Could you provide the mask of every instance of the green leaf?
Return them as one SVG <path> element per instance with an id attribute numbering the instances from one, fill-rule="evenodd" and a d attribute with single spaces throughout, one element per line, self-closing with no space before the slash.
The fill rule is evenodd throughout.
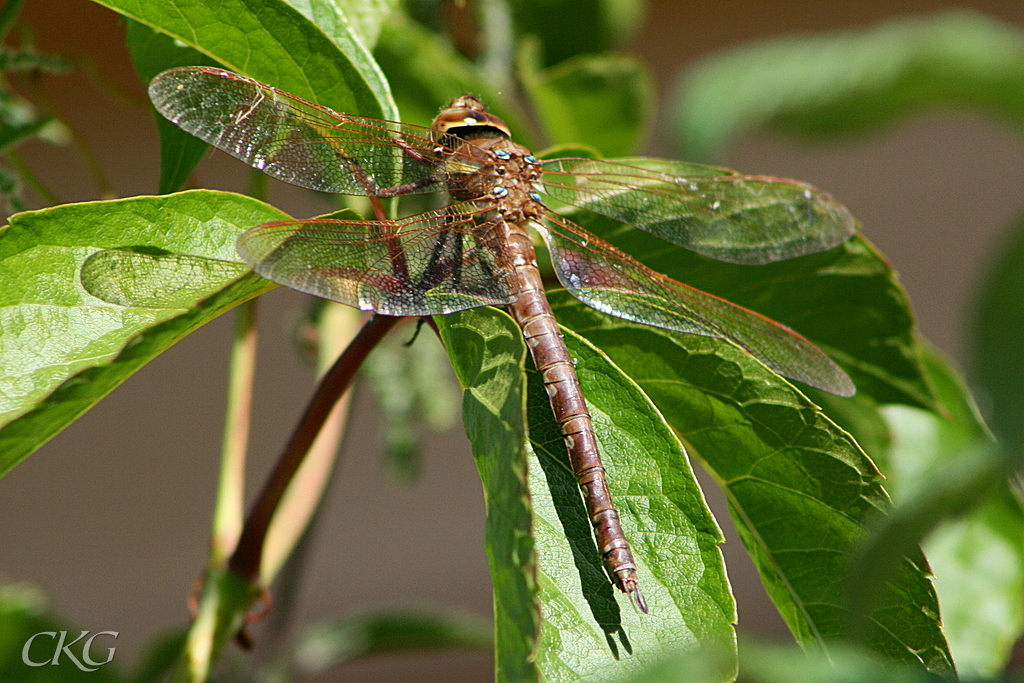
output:
<path id="1" fill-rule="evenodd" d="M 519 329 L 506 314 L 489 307 L 434 317 L 463 390 L 463 419 L 484 487 L 487 516 L 485 540 L 494 593 L 496 680 L 500 682 L 537 681 L 539 675 L 533 655 L 539 632 L 537 596 L 536 558 L 531 530 L 532 512 L 527 485 L 524 360 L 526 349 Z"/>
<path id="2" fill-rule="evenodd" d="M 227 282 L 237 279 L 246 274 L 248 269 L 241 264 L 182 254 L 150 254 L 114 249 L 95 252 L 82 263 L 80 277 L 83 288 L 91 295 L 103 301 L 127 308 L 187 308 Z"/>
<path id="3" fill-rule="evenodd" d="M 1024 522 L 1020 500 L 1004 486 L 999 486 L 966 517 L 940 526 L 925 542 L 924 549 L 935 574 L 936 589 L 940 599 L 945 633 L 959 671 L 964 677 L 985 678 L 997 676 L 1010 661 L 1015 644 L 1024 632 L 1024 617 L 1021 606 L 1024 602 L 1024 555 L 1022 537 Z"/>
<path id="4" fill-rule="evenodd" d="M 832 647 L 828 653 L 808 652 L 791 645 L 746 640 L 741 642 L 743 679 L 747 683 L 939 683 L 944 680 L 909 666 L 897 665 L 854 647 L 839 645 Z"/>
<path id="5" fill-rule="evenodd" d="M 472 92 L 491 100 L 473 63 L 457 53 L 453 47 L 434 33 L 409 20 L 404 14 L 398 13 L 382 26 L 379 40 L 374 50 L 374 56 L 390 81 L 403 122 L 428 127 L 442 105 L 461 93 Z"/>
<path id="6" fill-rule="evenodd" d="M 1016 221 L 1006 244 L 998 249 L 998 260 L 988 275 L 977 304 L 972 332 L 973 378 L 988 409 L 986 417 L 1002 446 L 1010 453 L 1020 453 L 1024 447 L 1024 215 Z"/>
<path id="7" fill-rule="evenodd" d="M 604 680 L 640 670 L 674 652 L 712 649 L 729 662 L 712 680 L 731 680 L 735 673 L 735 608 L 719 547 L 723 539 L 701 493 L 682 446 L 642 391 L 597 349 L 567 329 L 563 331 L 591 412 L 611 492 L 637 562 L 641 587 L 650 605 L 650 615 L 635 611 L 626 596 L 614 590 L 605 573 L 577 481 L 570 468 L 565 447 L 540 376 L 531 370 L 528 402 L 531 446 L 530 487 L 533 497 L 541 586 L 543 629 L 537 660 L 546 680 Z"/>
<path id="8" fill-rule="evenodd" d="M 547 66 L 554 65 L 578 54 L 602 52 L 625 45 L 635 32 L 643 18 L 643 4 L 637 0 L 514 0 L 510 3 L 517 33 L 521 36 L 530 35 L 539 38 L 543 47 L 543 63 Z"/>
<path id="9" fill-rule="evenodd" d="M 554 144 L 582 143 L 596 147 L 604 156 L 620 156 L 634 153 L 644 137 L 654 112 L 654 86 L 649 72 L 639 60 L 630 56 L 617 54 L 580 55 L 543 71 L 534 63 L 535 59 L 524 50 L 520 62 L 520 74 L 528 95 L 545 128 L 548 140 Z"/>
<path id="10" fill-rule="evenodd" d="M 338 111 L 374 117 L 395 118 L 396 113 L 387 84 L 369 53 L 333 12 L 312 12 L 309 18 L 283 0 L 96 0 L 101 4 L 164 33 L 214 59 L 226 67 Z"/>
<path id="11" fill-rule="evenodd" d="M 285 0 L 287 4 L 296 9 L 322 30 L 344 53 L 365 57 L 360 50 L 354 48 L 353 42 L 371 50 L 377 39 L 381 25 L 399 3 L 395 0 L 340 0 L 329 2 L 314 0 Z"/>
<path id="12" fill-rule="evenodd" d="M 389 610 L 332 620 L 315 625 L 302 634 L 295 648 L 294 657 L 298 667 L 307 677 L 322 674 L 330 668 L 360 657 L 398 653 L 410 650 L 428 650 L 432 652 L 451 650 L 475 650 L 490 651 L 493 647 L 491 622 L 474 615 L 459 615 L 418 610 Z"/>
<path id="13" fill-rule="evenodd" d="M 789 133 L 825 137 L 871 130 L 913 110 L 938 104 L 965 104 L 987 110 L 1019 127 L 1024 121 L 1024 35 L 1018 28 L 970 11 L 956 10 L 931 16 L 894 19 L 870 28 L 808 36 L 783 37 L 744 46 L 716 55 L 682 75 L 676 107 L 676 137 L 689 158 L 706 161 L 720 155 L 723 144 L 746 129 L 772 125 Z"/>
<path id="14" fill-rule="evenodd" d="M 841 397 L 808 387 L 800 390 L 823 410 L 833 422 L 848 432 L 883 473 L 889 472 L 889 453 L 891 446 L 891 436 L 888 425 L 880 410 L 879 404 L 862 392 L 852 397 Z"/>
<path id="15" fill-rule="evenodd" d="M 652 615 L 621 609 L 601 565 L 601 559 L 545 393 L 536 374 L 531 371 L 529 401 L 530 439 L 535 455 L 530 468 L 530 488 L 537 511 L 535 536 L 540 556 L 543 633 L 536 661 L 546 680 L 567 680 L 634 670 L 680 647 L 714 646 L 728 651 L 732 648 L 734 609 L 718 545 L 722 537 L 705 505 L 679 443 L 637 387 L 586 342 L 566 332 L 592 410 L 612 490 L 642 570 L 643 589 L 651 601 Z M 494 578 L 499 669 L 509 681 L 535 675 L 522 658 L 532 657 L 537 635 L 531 596 L 535 589 L 529 505 L 526 495 L 522 393 L 510 392 L 521 380 L 523 353 L 520 330 L 505 315 L 489 308 L 436 318 L 465 392 L 464 416 L 487 493 L 488 519 L 488 554 Z"/>
<path id="16" fill-rule="evenodd" d="M 126 38 L 134 68 L 142 81 L 146 83 L 163 70 L 173 67 L 202 64 L 214 66 L 216 62 L 194 48 L 164 33 L 159 32 L 152 27 L 129 18 L 126 22 Z"/>
<path id="17" fill-rule="evenodd" d="M 611 683 L 704 683 L 708 681 L 734 681 L 736 674 L 735 653 L 735 645 L 732 645 L 728 656 L 709 650 L 694 651 L 690 650 L 675 653 L 660 661 L 649 664 L 625 675 L 607 679 Z"/>
<path id="18" fill-rule="evenodd" d="M 881 402 L 905 403 L 933 409 L 936 401 L 921 365 L 919 343 L 913 332 L 915 323 L 906 294 L 888 263 L 860 234 L 829 251 L 764 265 L 750 266 L 723 263 L 671 245 L 655 237 L 591 213 L 579 211 L 570 216 L 593 233 L 614 243 L 659 273 L 762 314 L 792 328 L 821 347 L 846 370 L 856 384 L 859 393 Z"/>
<path id="19" fill-rule="evenodd" d="M 177 66 L 196 65 L 216 65 L 216 61 L 166 34 L 160 33 L 147 25 L 128 19 L 126 35 L 133 64 L 141 80 L 146 83 L 163 70 Z M 161 143 L 161 174 L 158 193 L 165 194 L 180 189 L 209 148 L 205 143 L 182 130 L 158 113 L 154 112 Z"/>
<path id="20" fill-rule="evenodd" d="M 769 594 L 800 643 L 809 648 L 829 650 L 829 644 L 846 636 L 845 581 L 848 562 L 864 534 L 863 520 L 889 507 L 876 469 L 847 434 L 833 424 L 816 406 L 740 349 L 720 339 L 670 333 L 613 319 L 574 303 L 565 293 L 550 296 L 558 318 L 600 348 L 649 395 L 675 431 L 682 436 L 692 454 L 698 454 L 725 491 L 742 540 L 753 557 Z M 888 659 L 918 663 L 939 674 L 953 671 L 938 617 L 938 607 L 926 565 L 908 558 L 875 610 L 865 644 Z"/>
<path id="21" fill-rule="evenodd" d="M 896 500 L 895 520 L 903 523 L 903 529 L 880 529 L 876 543 L 885 547 L 918 542 L 930 531 L 923 545 L 933 570 L 942 609 L 944 628 L 960 673 L 968 677 L 994 677 L 1005 668 L 1013 646 L 1024 630 L 1024 512 L 1020 499 L 1007 484 L 1005 466 L 962 383 L 946 361 L 933 351 L 928 355 L 928 370 L 947 410 L 941 415 L 906 406 L 886 406 L 882 410 L 893 435 L 888 486 Z M 868 582 L 878 577 L 882 561 L 864 561 L 860 572 Z"/>
<path id="22" fill-rule="evenodd" d="M 0 235 L 0 366 L 5 367 L 0 404 L 0 475 L 9 470 L 151 359 L 197 327 L 270 286 L 247 271 L 234 252 L 234 241 L 245 228 L 288 216 L 257 201 L 236 194 L 196 190 L 172 195 L 67 205 L 15 215 Z"/>
<path id="23" fill-rule="evenodd" d="M 313 0 L 288 0 L 290 4 L 323 28 L 330 35 L 348 29 L 365 47 L 372 48 L 376 45 L 382 26 L 401 4 L 398 0 L 337 0 L 333 2 L 317 2 Z M 332 29 L 326 30 L 329 25 Z"/>
<path id="24" fill-rule="evenodd" d="M 455 97 L 471 92 L 483 98 L 491 111 L 506 121 L 512 128 L 518 140 L 529 130 L 518 113 L 505 102 L 491 83 L 482 76 L 476 64 L 459 54 L 450 44 L 400 13 L 395 13 L 383 27 L 374 54 L 391 85 L 404 122 L 428 127 L 440 108 Z"/>

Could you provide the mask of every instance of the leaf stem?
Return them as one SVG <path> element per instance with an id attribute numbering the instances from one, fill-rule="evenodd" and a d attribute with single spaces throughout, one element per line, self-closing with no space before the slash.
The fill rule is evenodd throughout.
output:
<path id="1" fill-rule="evenodd" d="M 513 81 L 512 75 L 514 43 L 511 14 L 508 4 L 502 0 L 484 0 L 480 5 L 482 54 L 480 60 L 481 70 L 486 80 L 499 92 L 506 90 Z"/>
<path id="2" fill-rule="evenodd" d="M 403 319 L 396 317 L 374 315 L 363 327 L 320 382 L 313 396 L 248 517 L 237 546 L 228 563 L 230 570 L 252 582 L 259 578 L 264 545 L 270 523 L 288 487 L 336 402 L 348 387 L 361 363 L 389 330 Z"/>
<path id="3" fill-rule="evenodd" d="M 210 565 L 221 566 L 234 550 L 242 529 L 243 517 L 244 477 L 256 361 L 257 333 L 256 323 L 258 307 L 257 300 L 253 299 L 238 307 L 230 364 L 226 417 L 223 437 L 219 484 L 211 538 Z"/>
<path id="4" fill-rule="evenodd" d="M 54 206 L 63 203 L 58 195 L 45 184 L 31 169 L 25 162 L 18 152 L 11 150 L 4 154 L 14 168 L 20 178 L 49 206 Z"/>
<path id="5" fill-rule="evenodd" d="M 257 169 L 252 168 L 249 173 L 248 184 L 246 194 L 254 198 L 265 202 L 267 198 L 269 180 L 269 176 Z"/>
<path id="6" fill-rule="evenodd" d="M 273 607 L 262 631 L 261 649 L 270 674 L 268 680 L 275 680 L 273 671 L 280 675 L 292 669 L 292 644 L 289 635 L 290 625 L 295 615 L 303 577 L 323 507 L 325 494 L 330 485 L 341 454 L 339 447 L 349 415 L 348 405 L 351 394 L 346 393 L 336 404 L 285 494 L 268 530 L 262 556 L 260 584 L 274 586 Z M 317 315 L 317 374 L 326 372 L 351 340 L 360 326 L 362 316 L 358 310 L 338 303 L 327 302 Z"/>
<path id="7" fill-rule="evenodd" d="M 342 396 L 334 406 L 285 492 L 268 529 L 261 560 L 260 579 L 262 585 L 270 585 L 292 554 L 316 513 L 336 463 L 347 416 L 347 396 Z M 317 375 L 327 372 L 356 334 L 360 326 L 360 312 L 350 307 L 334 302 L 325 302 L 317 317 Z M 281 601 L 279 595 L 274 604 L 280 607 Z"/>

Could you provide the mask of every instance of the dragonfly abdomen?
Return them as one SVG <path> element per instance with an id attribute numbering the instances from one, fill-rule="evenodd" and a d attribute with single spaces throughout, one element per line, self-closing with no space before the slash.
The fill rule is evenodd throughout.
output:
<path id="1" fill-rule="evenodd" d="M 590 416 L 572 360 L 547 299 L 532 244 L 527 234 L 517 226 L 508 223 L 507 243 L 520 291 L 519 298 L 508 307 L 520 326 L 537 369 L 541 376 L 568 452 L 571 466 L 581 488 L 589 519 L 593 527 L 605 568 L 615 585 L 629 596 L 642 611 L 647 612 L 647 604 L 639 588 L 635 562 L 609 491 Z"/>

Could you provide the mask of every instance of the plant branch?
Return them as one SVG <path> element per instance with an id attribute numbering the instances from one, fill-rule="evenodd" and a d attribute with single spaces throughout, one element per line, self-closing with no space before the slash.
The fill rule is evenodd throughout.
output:
<path id="1" fill-rule="evenodd" d="M 63 203 L 59 196 L 35 174 L 25 162 L 19 153 L 13 150 L 9 150 L 4 155 L 11 164 L 18 175 L 32 191 L 34 191 L 45 204 L 49 206 L 54 206 Z"/>
<path id="2" fill-rule="evenodd" d="M 217 500 L 213 523 L 210 559 L 211 565 L 219 566 L 234 550 L 242 528 L 243 512 L 244 478 L 256 358 L 257 330 L 256 326 L 257 300 L 253 299 L 241 305 L 238 309 L 230 365 L 230 373 Z"/>
<path id="3" fill-rule="evenodd" d="M 261 559 L 260 580 L 262 585 L 269 586 L 276 578 L 281 569 L 296 550 L 296 545 L 318 509 L 339 455 L 339 445 L 343 437 L 347 415 L 348 394 L 338 399 L 283 496 L 267 532 Z M 357 333 L 362 323 L 359 311 L 336 302 L 325 302 L 317 316 L 317 369 L 319 377 L 329 370 Z M 279 596 L 274 604 L 280 606 Z"/>
<path id="4" fill-rule="evenodd" d="M 364 326 L 320 382 L 313 396 L 247 519 L 237 546 L 228 564 L 230 570 L 252 582 L 259 578 L 261 561 L 268 528 L 288 487 L 336 402 L 348 387 L 361 363 L 389 330 L 403 319 L 399 317 L 374 315 Z"/>
<path id="5" fill-rule="evenodd" d="M 247 187 L 246 194 L 258 200 L 266 202 L 269 182 L 269 176 L 257 169 L 253 168 L 250 170 Z"/>

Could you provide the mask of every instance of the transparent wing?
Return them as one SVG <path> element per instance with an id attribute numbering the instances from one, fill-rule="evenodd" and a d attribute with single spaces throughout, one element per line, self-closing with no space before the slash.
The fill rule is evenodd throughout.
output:
<path id="1" fill-rule="evenodd" d="M 658 274 L 613 246 L 591 235 L 575 224 L 555 214 L 548 214 L 549 225 L 538 227 L 547 244 L 558 280 L 573 296 L 595 309 L 624 319 L 671 330 L 723 338 L 733 341 L 780 374 L 832 393 L 846 396 L 854 394 L 855 388 L 847 374 L 815 345 L 794 331 L 757 313 Z"/>
<path id="2" fill-rule="evenodd" d="M 158 112 L 189 133 L 282 181 L 311 189 L 344 194 L 386 196 L 437 189 L 442 155 L 432 130 L 401 123 L 344 115 L 238 74 L 210 67 L 182 67 L 161 72 L 150 82 L 149 95 Z"/>
<path id="3" fill-rule="evenodd" d="M 762 264 L 822 251 L 844 242 L 855 231 L 855 222 L 848 210 L 827 194 L 807 184 L 780 178 L 740 175 L 726 169 L 681 162 L 644 158 L 633 158 L 614 161 L 579 159 L 556 159 L 544 163 L 543 190 L 559 201 L 620 220 L 698 253 L 727 262 L 743 264 Z"/>
<path id="4" fill-rule="evenodd" d="M 484 218 L 484 212 L 467 207 L 464 212 L 452 207 L 395 221 L 350 221 L 317 219 L 260 224 L 242 234 L 237 243 L 238 253 L 256 272 L 270 280 L 289 287 L 366 310 L 372 310 L 385 315 L 412 316 L 443 314 L 480 306 L 508 304 L 519 295 L 512 268 L 506 263 L 493 238 L 493 225 Z"/>

